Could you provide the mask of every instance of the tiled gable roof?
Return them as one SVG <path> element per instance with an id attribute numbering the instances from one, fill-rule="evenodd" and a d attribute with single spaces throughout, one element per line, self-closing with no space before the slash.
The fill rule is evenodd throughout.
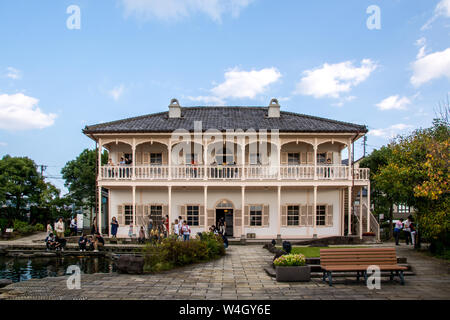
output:
<path id="1" fill-rule="evenodd" d="M 244 130 L 253 129 L 258 130 L 265 129 L 270 130 L 277 129 L 281 132 L 321 132 L 325 133 L 329 132 L 362 133 L 367 132 L 366 126 L 338 121 L 306 115 L 289 112 L 281 111 L 279 118 L 267 118 L 268 107 L 182 107 L 182 118 L 168 118 L 168 112 L 163 112 L 94 125 L 85 127 L 83 131 L 85 134 L 106 133 L 122 133 L 171 132 L 177 129 L 194 130 L 194 121 L 202 121 L 202 130 L 213 129 L 217 129 L 223 131 L 230 129 L 240 129 Z"/>

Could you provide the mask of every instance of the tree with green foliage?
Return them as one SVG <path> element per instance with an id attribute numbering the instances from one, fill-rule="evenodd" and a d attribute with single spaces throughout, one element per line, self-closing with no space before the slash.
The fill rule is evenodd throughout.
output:
<path id="1" fill-rule="evenodd" d="M 77 158 L 66 163 L 61 172 L 65 181 L 65 185 L 69 191 L 69 195 L 73 200 L 77 207 L 85 209 L 91 209 L 95 207 L 96 199 L 96 177 L 97 153 L 95 150 L 84 149 Z M 106 164 L 108 160 L 108 154 L 106 150 L 102 154 L 101 164 Z"/>
<path id="2" fill-rule="evenodd" d="M 450 210 L 449 189 L 450 174 L 448 170 L 449 166 L 449 146 L 450 140 L 449 107 L 440 118 L 434 120 L 431 128 L 415 130 L 412 134 L 395 138 L 388 146 L 375 151 L 366 159 L 362 161 L 361 166 L 371 168 L 371 182 L 373 186 L 372 199 L 374 203 L 380 202 L 380 199 L 386 199 L 388 204 L 403 203 L 415 208 L 415 215 L 422 235 L 431 242 L 440 244 L 443 249 L 449 245 Z M 392 210 L 389 218 L 392 222 Z"/>
<path id="3" fill-rule="evenodd" d="M 38 204 L 40 201 L 40 197 L 43 190 L 46 189 L 46 185 L 36 168 L 36 165 L 34 161 L 26 157 L 12 157 L 6 154 L 0 161 L 0 203 L 9 206 L 11 203 L 14 208 L 14 218 L 23 218 L 21 210 L 25 207 Z"/>

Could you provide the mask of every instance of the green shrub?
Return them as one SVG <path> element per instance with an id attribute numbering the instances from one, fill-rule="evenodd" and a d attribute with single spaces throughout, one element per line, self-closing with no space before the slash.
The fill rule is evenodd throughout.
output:
<path id="1" fill-rule="evenodd" d="M 306 259 L 304 255 L 300 254 L 287 254 L 289 255 L 284 255 L 274 260 L 274 265 L 277 266 L 304 266 L 306 263 Z"/>
<path id="2" fill-rule="evenodd" d="M 13 228 L 15 232 L 16 230 L 19 234 L 24 235 L 28 235 L 34 232 L 35 231 L 34 227 L 30 225 L 26 222 L 16 219 L 13 223 Z"/>
<path id="3" fill-rule="evenodd" d="M 194 263 L 208 261 L 224 255 L 225 251 L 222 238 L 211 233 L 203 233 L 200 239 L 193 239 L 189 241 L 181 241 L 176 239 L 176 237 L 170 237 L 161 241 L 161 243 L 149 244 L 144 248 L 144 272 L 157 272 L 172 269 L 173 267 L 182 266 Z"/>
<path id="4" fill-rule="evenodd" d="M 34 227 L 35 231 L 45 231 L 45 228 L 43 224 L 37 223 Z"/>

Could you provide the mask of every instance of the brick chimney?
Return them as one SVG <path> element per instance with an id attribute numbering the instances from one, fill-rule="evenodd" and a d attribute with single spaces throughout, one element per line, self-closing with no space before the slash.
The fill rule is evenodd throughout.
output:
<path id="1" fill-rule="evenodd" d="M 175 99 L 175 98 L 171 100 L 169 107 L 169 118 L 180 118 L 181 116 L 181 107 L 177 99 Z"/>
<path id="2" fill-rule="evenodd" d="M 268 117 L 271 118 L 280 118 L 280 106 L 277 99 L 273 98 L 270 102 L 268 109 Z"/>

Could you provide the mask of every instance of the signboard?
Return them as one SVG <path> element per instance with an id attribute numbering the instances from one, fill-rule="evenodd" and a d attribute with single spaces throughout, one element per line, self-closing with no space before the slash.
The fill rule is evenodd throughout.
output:
<path id="1" fill-rule="evenodd" d="M 82 214 L 77 214 L 77 227 L 78 231 L 82 231 L 84 227 L 84 220 L 83 222 L 84 215 Z"/>

